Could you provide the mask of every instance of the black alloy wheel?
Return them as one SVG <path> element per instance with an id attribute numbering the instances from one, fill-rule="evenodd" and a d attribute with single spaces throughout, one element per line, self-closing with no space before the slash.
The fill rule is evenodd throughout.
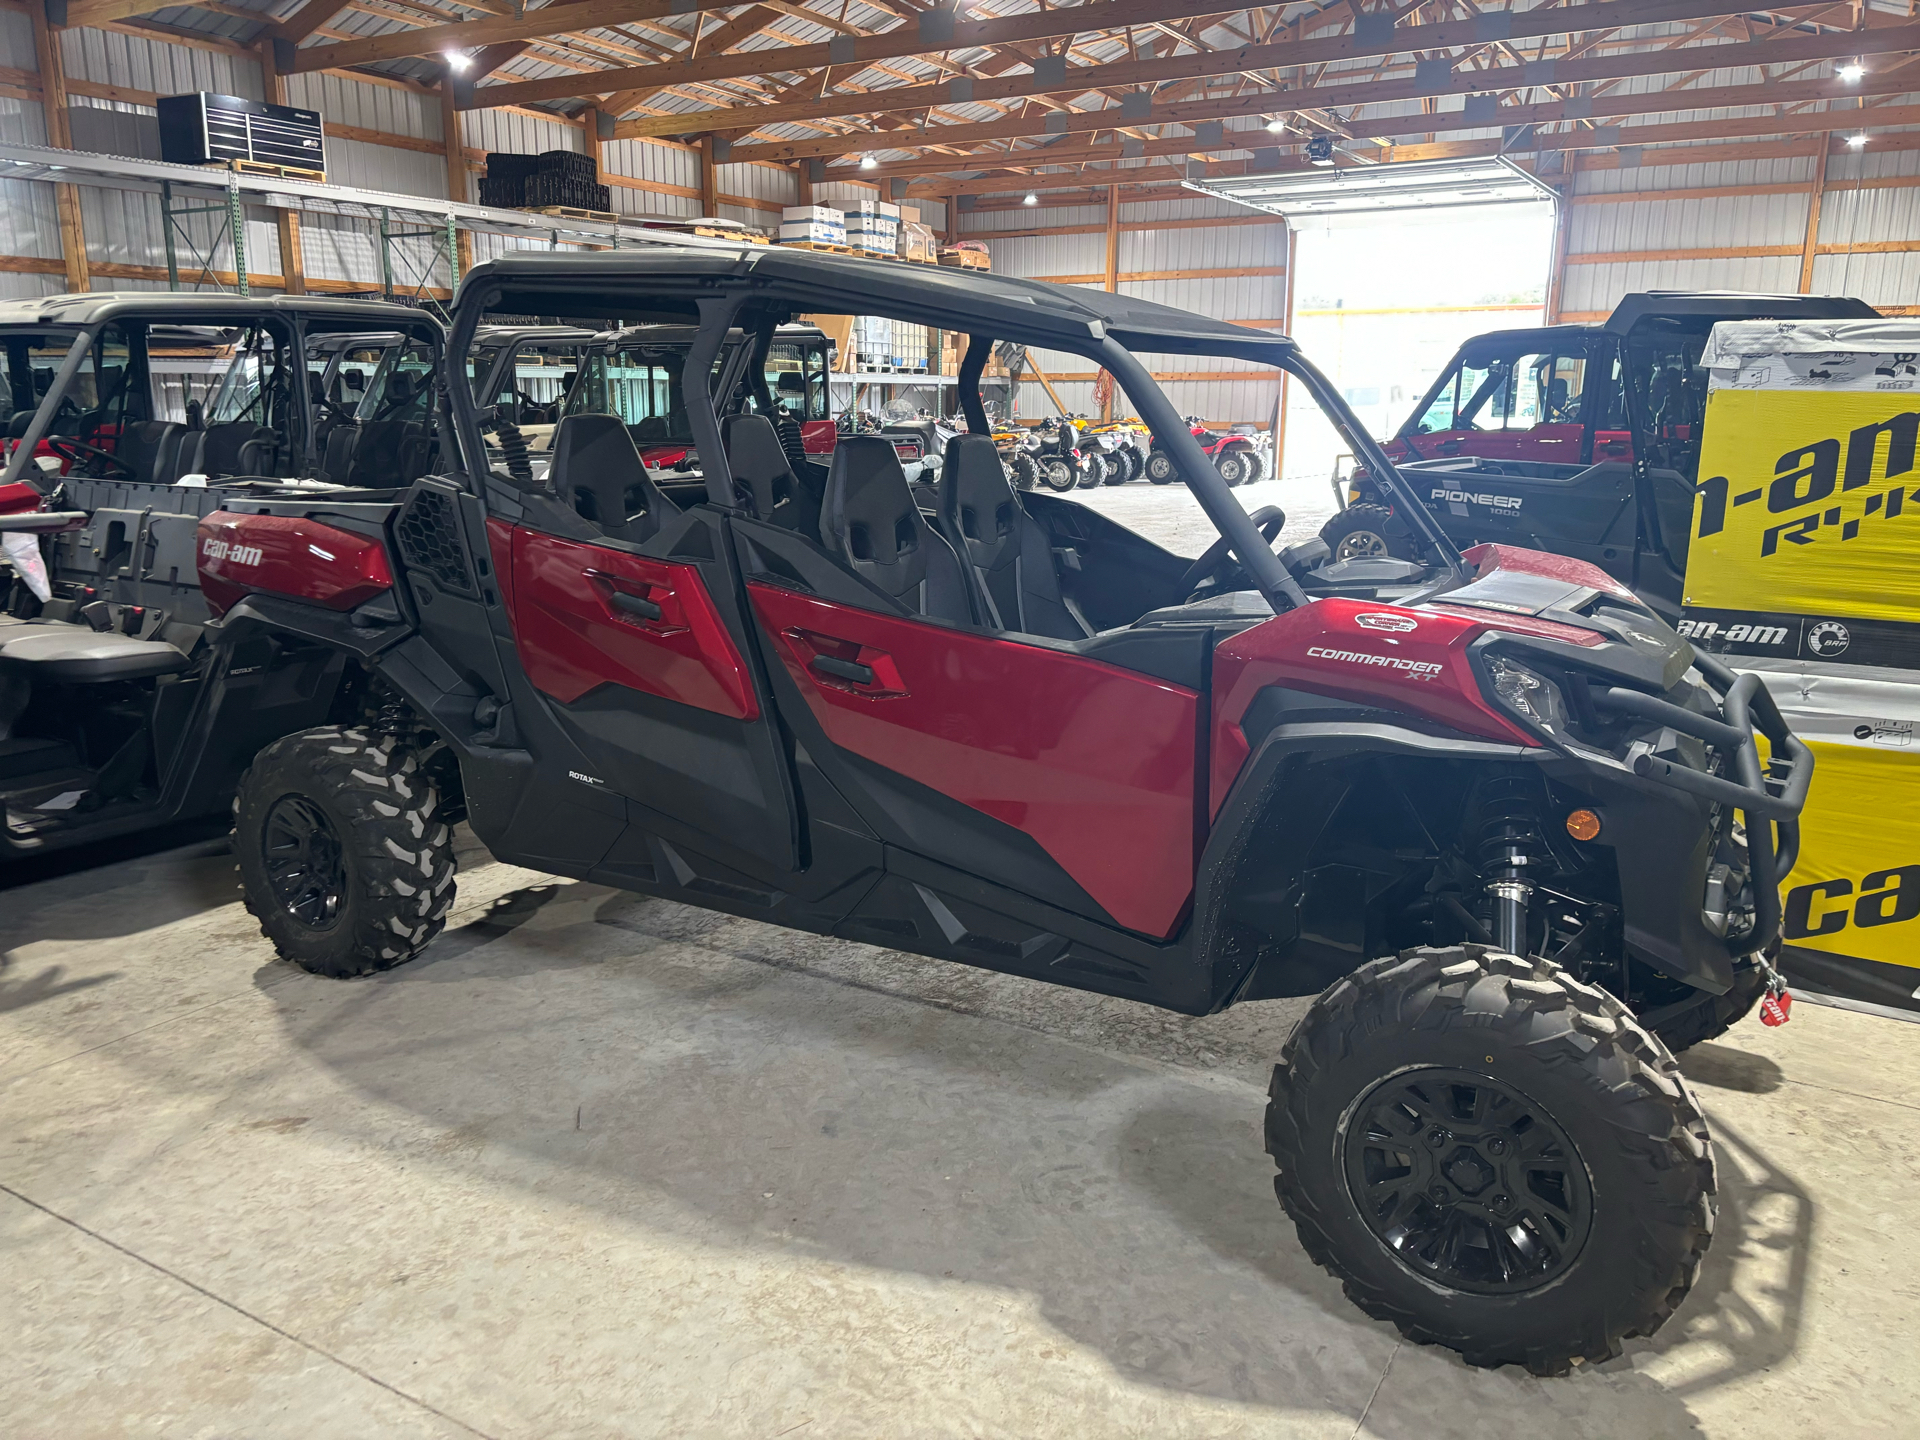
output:
<path id="1" fill-rule="evenodd" d="M 1570 1137 L 1546 1110 L 1509 1085 L 1469 1071 L 1430 1067 L 1403 1072 L 1380 1083 L 1356 1105 L 1343 1140 L 1343 1163 L 1350 1195 L 1369 1230 L 1418 1278 L 1454 1290 L 1494 1296 L 1532 1290 L 1561 1277 L 1579 1256 L 1593 1226 L 1593 1197 L 1586 1169 Z"/>
<path id="2" fill-rule="evenodd" d="M 305 928 L 317 931 L 330 929 L 337 921 L 347 880 L 346 863 L 340 839 L 325 812 L 311 798 L 291 793 L 273 803 L 261 831 L 261 858 L 273 900 Z"/>

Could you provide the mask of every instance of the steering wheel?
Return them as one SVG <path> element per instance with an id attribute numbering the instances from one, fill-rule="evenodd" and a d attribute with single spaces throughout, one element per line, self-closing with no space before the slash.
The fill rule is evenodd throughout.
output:
<path id="1" fill-rule="evenodd" d="M 91 457 L 104 460 L 130 478 L 136 477 L 135 467 L 112 453 L 96 446 L 67 437 L 50 435 L 43 438 L 45 445 L 70 464 L 79 465 Z"/>
<path id="2" fill-rule="evenodd" d="M 1217 572 L 1229 556 L 1233 543 L 1229 537 L 1221 536 L 1197 558 L 1179 581 L 1179 593 L 1190 595 Z M 1270 544 L 1284 526 L 1286 518 L 1283 510 L 1279 506 L 1267 505 L 1252 513 L 1249 518 L 1260 532 L 1264 541 Z"/>

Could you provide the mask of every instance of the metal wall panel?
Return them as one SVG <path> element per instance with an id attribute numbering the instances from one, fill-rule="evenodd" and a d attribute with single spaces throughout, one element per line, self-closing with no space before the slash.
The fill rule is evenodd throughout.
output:
<path id="1" fill-rule="evenodd" d="M 437 141 L 443 138 L 439 99 L 386 85 L 364 83 L 325 73 L 303 73 L 288 77 L 285 82 L 288 104 L 318 111 L 329 122 L 388 134 Z"/>
<path id="2" fill-rule="evenodd" d="M 69 77 L 151 91 L 164 96 L 204 91 L 264 99 L 260 68 L 254 60 L 224 52 L 177 45 L 117 31 L 73 27 L 59 32 L 64 67 Z M 25 69 L 37 68 L 29 36 Z"/>

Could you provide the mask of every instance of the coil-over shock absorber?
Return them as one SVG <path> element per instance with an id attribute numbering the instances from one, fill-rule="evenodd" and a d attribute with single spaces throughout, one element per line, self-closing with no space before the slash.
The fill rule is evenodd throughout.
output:
<path id="1" fill-rule="evenodd" d="M 510 420 L 500 419 L 495 426 L 507 472 L 515 479 L 524 483 L 532 483 L 532 469 L 528 442 L 523 432 Z"/>
<path id="2" fill-rule="evenodd" d="M 1529 865 L 1546 857 L 1546 847 L 1538 818 L 1538 783 L 1524 776 L 1496 777 L 1481 786 L 1478 811 L 1478 859 L 1483 888 L 1492 903 L 1494 940 L 1500 949 L 1522 956 L 1527 955 L 1529 907 L 1534 887 L 1529 874 Z"/>

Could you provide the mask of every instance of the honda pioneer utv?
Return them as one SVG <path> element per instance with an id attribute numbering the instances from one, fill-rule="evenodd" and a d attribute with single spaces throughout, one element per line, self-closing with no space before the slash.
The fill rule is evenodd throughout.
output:
<path id="1" fill-rule="evenodd" d="M 1741 319 L 1873 319 L 1879 313 L 1858 298 L 1709 292 L 1651 292 L 1625 296 L 1603 325 L 1504 330 L 1475 337 L 1464 344 L 1383 451 L 1417 491 L 1456 546 L 1489 542 L 1525 546 L 1588 561 L 1624 583 L 1666 619 L 1679 618 L 1707 385 L 1700 359 L 1714 323 Z M 1363 459 L 1320 534 L 1336 559 L 1369 556 L 1417 557 L 1422 544 L 1418 527 L 1395 513 L 1394 497 Z"/>
<path id="2" fill-rule="evenodd" d="M 343 656 L 287 637 L 241 636 L 207 626 L 212 614 L 201 588 L 201 520 L 238 495 L 261 489 L 317 493 L 405 483 L 435 466 L 434 384 L 443 331 L 425 312 L 388 304 L 329 299 L 121 293 L 0 303 L 0 407 L 7 465 L 0 475 L 0 539 L 8 543 L 0 584 L 8 613 L 0 618 L 0 862 L 228 810 L 237 777 L 259 745 L 326 720 L 342 702 Z M 358 581 L 362 600 L 375 596 L 374 572 Z M 325 586 L 300 593 L 319 602 L 332 593 Z M 235 560 L 265 560 L 246 549 Z"/>
<path id="3" fill-rule="evenodd" d="M 1740 1015 L 1765 983 L 1811 760 L 1756 684 L 1695 653 L 1622 585 L 1590 565 L 1494 545 L 1460 555 L 1322 376 L 1288 340 L 1102 291 L 773 249 L 664 248 L 585 255 L 511 255 L 475 268 L 460 290 L 449 347 L 463 358 L 492 314 L 694 326 L 679 389 L 703 465 L 702 494 L 679 505 L 656 483 L 618 414 L 565 414 L 538 484 L 490 463 L 492 407 L 443 367 L 444 473 L 383 489 L 235 494 L 199 528 L 213 670 L 333 695 L 323 725 L 303 721 L 254 755 L 236 795 L 234 845 L 247 903 L 280 954 L 319 974 L 350 977 L 404 962 L 432 942 L 454 900 L 453 823 L 463 817 L 499 860 L 749 917 L 1201 1014 L 1261 998 L 1317 995 L 1277 1066 L 1265 1129 L 1279 1196 L 1308 1250 L 1367 1312 L 1475 1361 L 1557 1373 L 1658 1328 L 1686 1296 L 1713 1228 L 1714 1172 L 1707 1129 L 1670 1053 Z M 1432 576 L 1398 585 L 1313 543 L 1275 553 L 1280 511 L 1244 512 L 1138 357 L 1166 352 L 1280 367 L 1303 383 L 1416 527 Z M 1069 498 L 1013 491 L 992 439 L 978 384 L 997 339 L 1072 353 L 1113 375 L 1221 534 L 1198 559 L 1174 556 Z M 957 389 L 969 431 L 949 440 L 924 513 L 888 437 L 843 434 L 828 465 L 791 461 L 773 427 L 764 355 L 784 321 L 801 314 L 878 314 L 972 335 Z M 745 367 L 715 366 L 734 331 L 754 338 Z M 210 752 L 224 739 L 201 701 L 193 744 Z"/>

